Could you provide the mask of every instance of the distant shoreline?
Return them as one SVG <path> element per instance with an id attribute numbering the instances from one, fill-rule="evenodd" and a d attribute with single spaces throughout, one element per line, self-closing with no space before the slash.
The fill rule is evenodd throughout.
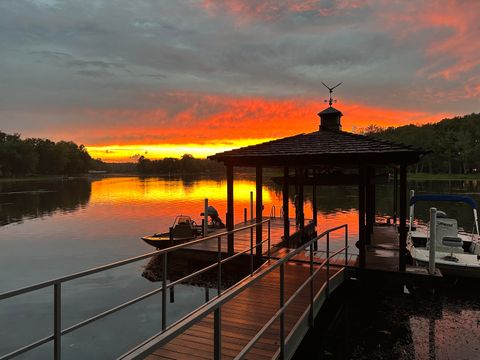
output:
<path id="1" fill-rule="evenodd" d="M 56 175 L 37 175 L 2 178 L 0 176 L 0 183 L 11 182 L 44 181 L 43 180 L 63 181 L 68 180 L 90 178 L 96 179 L 103 178 L 126 177 L 171 177 L 194 176 L 204 176 L 221 177 L 225 174 L 219 173 L 210 173 L 206 172 L 190 173 L 172 173 L 144 174 L 137 172 L 120 172 L 116 173 L 94 174 L 80 174 L 68 176 Z M 420 173 L 408 173 L 408 180 L 480 180 L 480 174 L 446 174 L 442 173 L 438 174 Z"/>

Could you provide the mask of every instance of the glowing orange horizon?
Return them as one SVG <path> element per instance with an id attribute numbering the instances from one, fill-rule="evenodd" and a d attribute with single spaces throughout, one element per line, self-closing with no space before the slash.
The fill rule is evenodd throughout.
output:
<path id="1" fill-rule="evenodd" d="M 99 158 L 107 162 L 136 162 L 140 156 L 150 159 L 161 159 L 169 157 L 174 158 L 178 158 L 185 154 L 190 154 L 196 158 L 205 158 L 210 155 L 240 147 L 246 146 L 272 140 L 271 138 L 265 138 L 263 139 L 239 139 L 232 141 L 219 140 L 214 143 L 196 144 L 134 144 L 95 146 L 87 146 L 88 153 L 95 159 Z"/>
<path id="2" fill-rule="evenodd" d="M 164 119 L 165 115 L 160 109 L 130 112 L 125 110 L 98 110 L 94 116 L 98 118 L 131 118 L 136 123 L 147 124 L 141 127 L 127 125 L 119 126 L 114 130 L 105 128 L 87 133 L 90 129 L 86 128 L 78 133 L 79 138 L 93 137 L 94 141 L 86 145 L 91 156 L 110 162 L 136 162 L 141 155 L 151 159 L 170 157 L 178 158 L 187 153 L 199 158 L 204 158 L 209 155 L 224 151 L 301 133 L 317 131 L 319 122 L 317 112 L 325 107 L 312 99 L 281 99 L 233 97 L 214 95 L 203 95 L 187 93 L 173 94 L 176 99 L 181 98 L 193 103 L 201 102 L 204 109 L 211 110 L 208 115 L 185 112 L 178 116 L 170 118 L 167 124 L 155 126 L 159 113 Z M 420 111 L 368 106 L 361 104 L 343 103 L 337 106 L 343 113 L 342 124 L 344 130 L 354 132 L 373 124 L 382 127 L 432 123 L 453 115 L 445 113 L 429 113 Z M 108 133 L 108 140 L 101 139 Z M 136 141 L 127 141 L 136 137 Z"/>

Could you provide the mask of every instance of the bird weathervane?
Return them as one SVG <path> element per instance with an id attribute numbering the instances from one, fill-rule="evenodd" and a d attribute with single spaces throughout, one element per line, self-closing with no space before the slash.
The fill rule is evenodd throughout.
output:
<path id="1" fill-rule="evenodd" d="M 329 94 L 330 94 L 329 100 L 324 100 L 324 102 L 328 102 L 331 107 L 334 102 L 337 102 L 337 100 L 332 98 L 334 97 L 331 95 L 333 94 L 333 90 L 342 84 L 344 82 L 341 82 L 336 85 L 332 87 L 327 86 L 323 81 L 321 83 L 329 90 Z"/>

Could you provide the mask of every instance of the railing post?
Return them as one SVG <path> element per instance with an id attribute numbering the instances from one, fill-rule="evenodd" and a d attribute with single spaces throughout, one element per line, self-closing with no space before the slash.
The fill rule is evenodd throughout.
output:
<path id="1" fill-rule="evenodd" d="M 55 283 L 54 286 L 54 360 L 61 360 L 61 283 Z"/>
<path id="2" fill-rule="evenodd" d="M 253 227 L 251 227 L 250 230 L 251 230 L 250 235 L 250 271 L 251 276 L 253 276 L 254 263 L 253 250 L 254 249 L 253 244 Z"/>
<path id="3" fill-rule="evenodd" d="M 247 220 L 247 208 L 244 208 L 244 221 L 246 224 Z"/>
<path id="4" fill-rule="evenodd" d="M 285 358 L 285 340 L 284 319 L 284 311 L 283 309 L 280 315 L 280 354 L 279 358 L 280 360 L 284 360 Z M 284 305 L 284 266 L 283 262 L 280 266 L 280 292 L 279 297 L 280 297 L 279 301 L 280 309 L 282 309 Z"/>
<path id="5" fill-rule="evenodd" d="M 253 207 L 253 191 L 251 191 L 250 194 L 250 220 L 254 221 L 253 220 L 254 218 Z"/>
<path id="6" fill-rule="evenodd" d="M 349 266 L 348 265 L 348 226 L 346 223 L 345 228 L 345 267 Z"/>
<path id="7" fill-rule="evenodd" d="M 217 261 L 218 266 L 217 283 L 217 296 L 220 296 L 221 292 L 221 277 L 222 265 L 221 260 L 222 262 L 221 243 L 221 236 L 219 236 L 218 239 L 218 250 Z"/>
<path id="8" fill-rule="evenodd" d="M 214 312 L 214 360 L 221 360 L 222 356 L 221 350 L 221 312 L 220 308 L 217 308 Z"/>
<path id="9" fill-rule="evenodd" d="M 162 257 L 162 289 L 162 331 L 166 330 L 167 324 L 167 271 L 167 253 L 164 253 Z"/>
<path id="10" fill-rule="evenodd" d="M 220 360 L 221 358 L 221 311 L 218 307 L 214 312 L 214 360 Z M 218 266 L 217 289 L 217 296 L 221 296 L 221 276 L 222 266 L 221 237 L 219 236 L 217 241 L 218 259 Z"/>
<path id="11" fill-rule="evenodd" d="M 270 260 L 270 254 L 271 238 L 271 223 L 269 219 L 268 222 L 268 231 L 267 252 L 268 260 Z"/>
<path id="12" fill-rule="evenodd" d="M 310 327 L 314 327 L 314 311 L 313 306 L 314 298 L 314 294 L 313 267 L 313 253 L 314 249 L 313 244 L 312 242 L 310 245 L 310 304 L 309 319 L 309 323 Z"/>
<path id="13" fill-rule="evenodd" d="M 330 293 L 329 284 L 329 280 L 330 276 L 329 272 L 330 262 L 330 248 L 330 232 L 327 232 L 327 236 L 326 253 L 327 257 L 326 268 L 326 291 L 327 297 L 328 297 Z"/>
<path id="14" fill-rule="evenodd" d="M 205 302 L 208 302 L 210 299 L 209 291 L 209 287 L 207 285 L 205 288 Z"/>

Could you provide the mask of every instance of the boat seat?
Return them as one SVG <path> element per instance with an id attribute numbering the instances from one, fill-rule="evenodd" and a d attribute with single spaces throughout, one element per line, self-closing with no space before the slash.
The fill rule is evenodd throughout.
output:
<path id="1" fill-rule="evenodd" d="M 191 237 L 193 233 L 192 228 L 189 223 L 181 222 L 176 225 L 172 230 L 172 236 L 175 238 L 182 238 Z"/>
<path id="2" fill-rule="evenodd" d="M 450 236 L 446 236 L 442 238 L 442 245 L 449 247 L 462 247 L 463 245 L 463 241 L 461 238 L 457 237 Z"/>
<path id="3" fill-rule="evenodd" d="M 442 239 L 442 245 L 447 246 L 445 247 L 450 247 L 450 255 L 443 257 L 443 259 L 448 261 L 457 262 L 459 261 L 458 258 L 453 255 L 453 250 L 454 248 L 463 247 L 463 242 L 461 238 L 453 236 L 444 236 Z"/>

